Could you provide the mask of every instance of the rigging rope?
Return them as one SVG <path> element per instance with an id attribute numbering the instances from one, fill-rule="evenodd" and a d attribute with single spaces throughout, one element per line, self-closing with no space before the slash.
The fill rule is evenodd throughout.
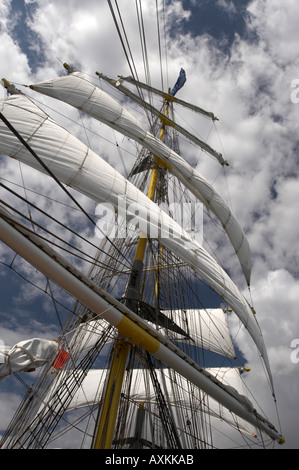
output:
<path id="1" fill-rule="evenodd" d="M 33 203 L 23 197 L 2 183 L 0 183 L 1 188 L 2 187 L 18 198 L 38 211 L 45 216 L 59 225 L 64 229 L 68 231 L 82 240 L 97 250 L 100 250 L 100 248 L 89 240 L 88 240 L 80 234 L 64 224 L 64 223 L 59 221 L 56 217 L 52 217 L 49 213 L 44 211 Z M 5 205 L 23 217 L 26 218 L 25 216 L 14 208 L 3 201 L 0 201 Z M 84 255 L 93 259 L 89 254 L 85 253 L 78 248 L 70 244 L 68 245 L 71 246 L 76 250 L 81 251 Z M 54 234 L 50 232 L 45 228 L 41 226 L 41 228 L 61 240 L 61 238 Z M 123 263 L 117 259 L 117 261 L 124 266 L 128 266 Z M 37 222 L 32 221 L 32 223 L 38 225 Z M 61 241 L 68 244 L 65 239 Z M 101 250 L 105 255 L 107 254 Z M 73 252 L 74 256 L 77 256 L 74 254 Z"/>
<path id="2" fill-rule="evenodd" d="M 5 124 L 20 141 L 22 144 L 32 155 L 46 171 L 46 173 L 50 175 L 58 185 L 68 196 L 77 206 L 92 224 L 96 225 L 95 221 L 90 216 L 76 199 L 58 179 L 54 174 L 47 166 L 31 147 L 23 138 L 19 133 L 5 117 L 1 112 L 0 117 Z M 122 257 L 122 251 L 118 250 L 119 253 Z M 114 243 L 110 240 L 109 240 L 112 245 Z M 107 239 L 109 238 L 104 234 Z M 132 266 L 131 262 L 128 263 Z"/>
<path id="3" fill-rule="evenodd" d="M 161 82 L 161 89 L 164 90 L 163 69 L 162 64 L 162 60 L 161 41 L 160 31 L 159 18 L 159 13 L 158 4 L 158 0 L 156 0 L 156 16 L 157 24 L 158 42 L 159 54 L 160 64 Z"/>
<path id="4" fill-rule="evenodd" d="M 150 74 L 149 63 L 148 58 L 146 41 L 144 25 L 142 9 L 141 0 L 139 0 L 139 8 L 138 5 L 138 0 L 135 0 L 136 9 L 137 13 L 137 17 L 139 30 L 140 41 L 142 52 L 144 69 L 146 81 L 149 85 L 151 83 Z"/>
<path id="5" fill-rule="evenodd" d="M 51 295 L 46 291 L 48 290 L 44 289 L 33 282 L 31 279 L 27 278 L 10 265 L 0 260 L 0 264 L 10 269 L 21 278 L 32 286 L 38 289 L 47 295 L 51 297 Z M 68 306 L 64 305 L 56 299 L 55 298 L 55 302 L 61 306 L 61 307 L 70 312 L 73 313 L 73 309 L 72 311 Z"/>

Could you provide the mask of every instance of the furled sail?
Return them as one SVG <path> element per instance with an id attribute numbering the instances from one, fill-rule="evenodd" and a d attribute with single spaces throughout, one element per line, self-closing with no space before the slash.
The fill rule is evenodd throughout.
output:
<path id="1" fill-rule="evenodd" d="M 11 347 L 7 346 L 0 346 L 0 380 L 2 380 L 8 376 L 22 371 L 25 372 L 31 371 L 43 366 L 51 360 L 53 360 L 58 348 L 58 342 L 37 338 L 22 341 Z"/>
<path id="2" fill-rule="evenodd" d="M 31 85 L 32 89 L 65 102 L 81 110 L 129 137 L 134 139 L 163 160 L 168 166 L 171 172 L 213 213 L 217 216 L 224 228 L 239 258 L 247 283 L 250 284 L 251 262 L 250 248 L 246 237 L 236 218 L 223 199 L 207 181 L 180 156 L 143 128 L 141 124 L 118 103 L 104 92 L 84 78 L 82 74 L 75 72 L 66 76 Z"/>
<path id="3" fill-rule="evenodd" d="M 219 153 L 214 150 L 207 144 L 200 139 L 195 136 L 179 125 L 168 117 L 166 117 L 157 109 L 154 106 L 139 98 L 139 96 L 133 93 L 127 88 L 123 86 L 119 80 L 114 80 L 109 78 L 104 75 L 97 72 L 100 78 L 102 78 L 135 101 L 139 104 L 144 108 L 150 111 L 150 112 L 158 117 L 169 126 L 173 127 L 175 129 L 204 150 L 219 159 Z M 220 163 L 224 163 L 222 158 Z"/>
<path id="4" fill-rule="evenodd" d="M 146 196 L 102 159 L 77 139 L 57 124 L 27 98 L 23 95 L 13 95 L 0 105 L 0 111 L 5 117 L 21 134 L 25 140 L 60 181 L 74 188 L 96 201 L 112 204 L 115 209 L 119 210 L 119 198 L 126 199 L 126 211 L 127 221 L 139 226 L 144 233 L 154 238 L 158 238 L 162 244 L 176 254 L 200 274 L 203 278 L 227 303 L 233 310 L 248 330 L 255 342 L 263 358 L 271 381 L 271 373 L 266 350 L 260 329 L 253 313 L 246 300 L 229 277 L 214 259 L 173 220 Z M 1 140 L 0 145 L 0 152 L 17 159 L 41 171 L 45 171 L 38 162 L 1 120 L 0 129 Z M 136 218 L 136 208 L 140 212 Z"/>

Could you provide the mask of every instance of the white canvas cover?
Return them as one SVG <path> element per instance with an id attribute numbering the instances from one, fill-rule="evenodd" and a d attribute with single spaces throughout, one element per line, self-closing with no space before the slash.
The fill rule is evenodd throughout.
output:
<path id="1" fill-rule="evenodd" d="M 127 207 L 127 220 L 152 237 L 160 240 L 161 244 L 175 253 L 190 266 L 194 268 L 211 287 L 222 297 L 238 316 L 253 338 L 265 362 L 270 378 L 271 374 L 264 342 L 254 314 L 244 297 L 230 278 L 214 259 L 185 231 L 145 195 L 116 171 L 106 162 L 76 138 L 56 123 L 39 108 L 23 95 L 14 95 L 0 104 L 0 110 L 6 118 L 20 133 L 25 140 L 29 142 L 31 147 L 60 181 L 74 188 L 96 201 L 111 204 L 118 210 L 119 197 L 126 199 Z M 15 158 L 40 171 L 46 172 L 31 154 L 10 131 L 1 119 L 0 121 L 0 152 Z M 137 208 L 139 212 L 139 216 L 134 215 Z"/>
<path id="2" fill-rule="evenodd" d="M 246 237 L 236 218 L 223 199 L 207 181 L 180 156 L 143 128 L 141 124 L 119 104 L 107 94 L 87 80 L 79 72 L 75 72 L 70 75 L 31 85 L 32 89 L 65 102 L 79 109 L 140 143 L 149 150 L 158 156 L 169 165 L 170 170 L 210 211 L 216 215 L 222 224 L 239 258 L 247 283 L 250 284 L 251 262 L 250 248 Z"/>
<path id="3" fill-rule="evenodd" d="M 0 380 L 2 380 L 9 375 L 23 371 L 25 372 L 42 366 L 51 360 L 53 360 L 58 348 L 58 342 L 37 338 L 24 340 L 11 347 L 0 345 Z"/>

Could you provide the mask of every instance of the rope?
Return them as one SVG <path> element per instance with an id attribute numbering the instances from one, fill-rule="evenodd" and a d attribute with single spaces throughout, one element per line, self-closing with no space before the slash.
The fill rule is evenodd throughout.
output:
<path id="1" fill-rule="evenodd" d="M 57 184 L 68 196 L 82 212 L 93 225 L 97 225 L 96 224 L 89 214 L 85 210 L 66 188 L 58 179 L 54 174 L 47 166 L 31 147 L 23 138 L 10 122 L 8 121 L 2 113 L 0 113 L 0 118 L 11 131 L 19 140 L 22 144 L 32 155 L 52 178 Z M 120 255 L 122 256 L 121 250 L 118 250 Z M 112 245 L 114 243 L 110 240 L 109 240 Z M 107 235 L 104 236 L 108 239 Z M 131 265 L 132 267 L 132 262 Z"/>

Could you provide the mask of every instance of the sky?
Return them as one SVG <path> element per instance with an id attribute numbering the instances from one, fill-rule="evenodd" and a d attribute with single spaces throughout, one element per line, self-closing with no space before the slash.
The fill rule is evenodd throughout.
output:
<path id="1" fill-rule="evenodd" d="M 231 165 L 225 169 L 225 177 L 218 177 L 219 165 L 210 158 L 194 155 L 194 149 L 183 148 L 185 158 L 191 163 L 210 181 L 214 181 L 218 191 L 231 201 L 232 207 L 247 235 L 251 246 L 253 262 L 251 293 L 258 320 L 267 346 L 272 370 L 282 431 L 286 439 L 285 448 L 298 448 L 298 389 L 299 357 L 296 353 L 299 342 L 298 304 L 299 298 L 298 262 L 299 258 L 298 229 L 299 212 L 298 205 L 298 114 L 299 80 L 298 33 L 299 11 L 296 0 L 185 0 L 166 1 L 167 21 L 167 57 L 162 49 L 165 82 L 161 85 L 157 36 L 149 31 L 156 31 L 155 3 L 142 0 L 152 84 L 159 88 L 173 85 L 182 66 L 187 72 L 187 81 L 179 97 L 211 111 L 220 118 L 216 132 L 210 132 L 208 143 L 223 153 Z M 130 73 L 106 0 L 51 0 L 44 1 L 2 0 L 0 6 L 0 59 L 1 75 L 29 93 L 23 86 L 63 74 L 62 62 L 68 62 L 95 79 L 95 70 L 113 77 Z M 56 334 L 52 300 L 36 289 L 32 290 L 3 264 L 0 268 L 0 338 L 7 344 L 12 344 L 36 333 L 46 336 Z M 22 179 L 36 191 L 35 197 L 46 210 L 50 208 L 50 200 L 39 199 L 38 192 L 46 191 L 49 197 L 56 198 L 56 189 L 48 187 L 47 179 L 23 167 L 21 172 L 18 163 L 2 156 L 0 162 L 2 183 L 8 180 L 20 184 Z M 134 0 L 119 2 L 140 79 L 144 81 L 144 72 L 134 8 L 129 8 Z M 0 411 L 2 432 L 17 404 L 17 391 L 22 390 L 18 381 L 0 382 Z M 102 141 L 102 155 L 124 175 L 133 163 L 132 152 L 124 153 L 121 160 L 116 150 L 109 154 Z M 252 368 L 250 379 L 253 388 L 260 388 L 259 372 L 255 372 L 256 356 L 251 343 L 241 338 L 239 345 Z M 74 209 L 60 205 L 61 216 L 79 225 L 83 221 Z M 190 126 L 206 138 L 210 130 L 193 115 Z M 1 243 L 0 252 L 2 263 L 9 264 L 14 255 Z M 36 272 L 22 265 L 23 272 L 44 287 Z M 229 256 L 225 260 L 247 295 Z M 262 387 L 259 393 L 267 406 L 267 396 Z M 94 205 L 82 199 L 88 210 L 94 211 Z M 127 150 L 130 144 L 114 136 Z M 54 118 L 64 123 L 64 117 L 55 114 Z M 83 130 L 72 127 L 84 139 Z M 102 127 L 103 137 L 112 138 Z M 60 198 L 66 205 L 68 200 L 61 193 Z M 5 200 L 16 201 L 5 193 Z M 47 322 L 47 331 L 43 331 L 43 321 Z M 5 91 L 0 89 L 1 99 L 5 97 Z M 86 228 L 85 233 L 90 235 L 92 229 Z M 30 314 L 40 310 L 40 316 Z M 76 121 L 75 112 L 69 111 Z"/>

